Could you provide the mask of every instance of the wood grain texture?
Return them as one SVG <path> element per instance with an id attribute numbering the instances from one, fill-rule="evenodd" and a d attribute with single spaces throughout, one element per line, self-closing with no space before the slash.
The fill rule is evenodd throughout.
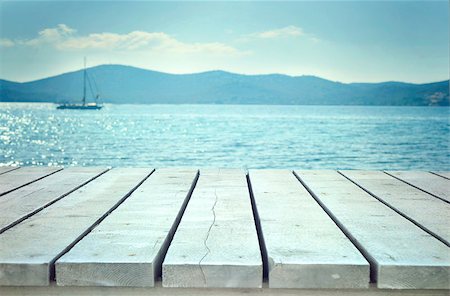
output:
<path id="1" fill-rule="evenodd" d="M 334 219 L 348 234 L 363 252 L 366 258 L 370 261 L 373 273 L 373 277 L 379 288 L 400 289 L 450 289 L 450 252 L 447 246 L 406 219 L 379 201 L 335 171 L 296 171 L 296 173 L 309 190 L 314 193 L 318 201 L 332 214 Z"/>
<path id="2" fill-rule="evenodd" d="M 163 263 L 163 286 L 168 287 L 262 287 L 262 262 L 246 177 L 242 170 L 201 170 L 199 179 L 186 210 Z"/>
<path id="3" fill-rule="evenodd" d="M 194 288 L 169 288 L 161 287 L 159 282 L 157 287 L 146 287 L 142 288 L 136 287 L 91 287 L 69 286 L 57 286 L 55 285 L 43 287 L 0 287 L 0 295 L 5 296 L 73 296 L 89 296 L 93 295 L 110 296 L 209 296 L 311 296 L 449 296 L 449 290 L 415 290 L 405 289 L 401 290 L 395 289 L 380 289 L 373 287 L 366 289 L 278 289 L 268 288 L 265 284 L 263 288 L 238 288 L 228 289 L 218 288 L 214 289 Z"/>
<path id="4" fill-rule="evenodd" d="M 389 174 L 403 181 L 424 191 L 442 199 L 450 203 L 450 180 L 440 177 L 428 172 L 412 171 L 385 171 Z"/>
<path id="5" fill-rule="evenodd" d="M 341 173 L 406 217 L 422 227 L 427 231 L 441 240 L 450 247 L 450 204 L 447 203 L 403 182 L 380 171 L 341 171 Z"/>
<path id="6" fill-rule="evenodd" d="M 63 168 L 55 167 L 21 167 L 20 169 L 14 170 L 4 174 L 0 174 L 0 196 L 8 193 L 21 187 L 59 171 Z"/>
<path id="7" fill-rule="evenodd" d="M 161 169 L 156 171 L 122 204 L 98 226 L 56 262 L 56 277 L 58 285 L 99 286 L 129 286 L 150 287 L 154 286 L 155 277 L 160 276 L 161 264 L 171 238 L 177 226 L 189 197 L 190 192 L 197 177 L 197 170 L 191 169 Z"/>
<path id="8" fill-rule="evenodd" d="M 23 187 L 9 193 L 0 198 L 0 229 L 0 233 L 30 216 L 47 206 L 55 202 L 99 175 L 107 170 L 104 168 L 89 168 L 73 167 L 61 171 Z"/>
<path id="9" fill-rule="evenodd" d="M 161 287 L 162 283 L 153 279 L 161 273 L 155 269 L 159 266 L 169 242 L 164 240 L 174 229 L 168 226 L 177 224 L 162 211 L 147 211 L 155 197 L 162 202 L 155 207 L 159 209 L 174 207 L 175 201 L 185 196 L 189 182 L 178 175 L 196 170 L 181 169 L 175 174 L 173 169 L 158 170 L 129 196 L 127 195 L 150 174 L 151 169 L 113 169 L 53 203 L 56 189 L 64 196 L 64 184 L 76 184 L 74 179 L 61 177 L 68 172 L 64 170 L 34 181 L 0 197 L 0 220 L 14 212 L 14 207 L 1 207 L 9 200 L 19 202 L 16 209 L 24 207 L 33 213 L 38 212 L 0 234 L 0 295 L 120 295 L 202 295 L 206 294 L 231 295 L 448 295 L 450 290 L 450 248 L 425 231 L 444 238 L 448 213 L 447 202 L 381 172 L 372 172 L 359 180 L 359 184 L 372 194 L 376 191 L 379 196 L 374 197 L 335 171 L 297 171 L 302 181 L 313 194 L 313 198 L 346 234 L 370 262 L 372 275 L 377 282 L 371 283 L 369 288 L 288 288 L 268 288 L 269 283 L 262 283 L 263 288 L 235 288 L 261 286 L 261 261 L 245 174 L 239 170 L 204 169 L 194 192 L 191 208 L 183 218 L 186 228 L 175 236 L 171 260 L 165 260 L 165 285 L 181 287 L 168 289 Z M 266 237 L 276 237 L 280 246 L 288 246 L 271 259 L 283 256 L 280 262 L 286 265 L 301 251 L 318 259 L 321 253 L 325 261 L 331 260 L 330 249 L 336 253 L 335 260 L 341 255 L 341 240 L 328 232 L 332 228 L 307 198 L 300 182 L 295 186 L 288 174 L 264 170 L 254 181 L 256 200 L 273 199 L 265 205 L 266 212 L 278 218 L 260 219 Z M 313 266 L 295 282 L 290 276 L 299 270 L 295 268 L 279 275 L 279 283 L 296 285 L 306 281 L 314 285 L 320 285 L 328 278 L 326 265 Z M 68 271 L 68 284 L 106 285 L 111 287 L 84 287 L 56 286 L 52 279 L 56 260 L 71 257 L 75 263 Z M 171 228 L 167 236 L 161 232 L 160 240 L 154 239 L 163 224 Z M 133 259 L 120 261 L 130 245 L 139 249 L 126 254 Z M 81 262 L 80 251 L 87 249 L 90 262 Z M 148 239 L 155 241 L 150 252 L 149 241 L 139 239 L 143 233 L 149 234 Z M 0 184 L 5 176 L 18 173 L 23 167 L 0 175 Z M 313 233 L 301 231 L 293 232 L 291 228 L 314 229 L 321 227 Z M 109 257 L 111 265 L 93 260 L 96 256 L 103 259 Z M 308 248 L 308 239 L 317 240 L 315 248 Z M 296 222 L 292 227 L 275 227 L 280 222 L 287 224 Z M 136 286 L 151 286 L 153 281 L 155 288 L 136 288 Z M 327 246 L 327 241 L 336 241 L 335 245 Z M 135 256 L 142 262 L 136 265 Z M 263 205 L 257 206 L 263 214 Z"/>
<path id="10" fill-rule="evenodd" d="M 357 249 L 341 231 L 333 221 L 293 175 L 292 171 L 282 170 L 250 170 L 249 176 L 260 220 L 269 262 L 269 287 L 279 288 L 367 288 L 370 280 L 369 264 Z"/>
<path id="11" fill-rule="evenodd" d="M 65 197 L 52 206 L 46 208 L 24 221 L 0 234 L 0 285 L 17 286 L 37 286 L 48 285 L 54 261 L 56 259 L 81 238 L 128 195 L 133 189 L 149 175 L 152 170 L 148 169 L 113 169 Z"/>
<path id="12" fill-rule="evenodd" d="M 448 171 L 432 171 L 433 174 L 440 176 L 447 179 L 450 179 L 450 172 Z"/>
<path id="13" fill-rule="evenodd" d="M 4 167 L 0 167 L 0 175 L 14 170 L 19 169 L 19 167 L 5 166 Z"/>

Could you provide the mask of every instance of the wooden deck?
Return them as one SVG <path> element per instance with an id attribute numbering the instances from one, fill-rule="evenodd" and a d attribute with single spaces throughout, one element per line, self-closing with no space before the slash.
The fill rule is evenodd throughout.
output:
<path id="1" fill-rule="evenodd" d="M 81 294 L 140 295 L 190 294 L 248 295 L 450 295 L 450 172 L 386 171 L 359 171 L 251 170 L 247 172 L 238 169 L 146 168 L 20 168 L 0 167 L 0 295 L 77 295 Z"/>

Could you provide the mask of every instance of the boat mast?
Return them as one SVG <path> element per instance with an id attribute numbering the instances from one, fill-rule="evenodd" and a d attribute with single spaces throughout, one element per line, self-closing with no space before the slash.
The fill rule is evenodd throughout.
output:
<path id="1" fill-rule="evenodd" d="M 84 81 L 83 94 L 83 106 L 86 105 L 86 57 L 84 57 L 84 76 L 83 83 Z"/>

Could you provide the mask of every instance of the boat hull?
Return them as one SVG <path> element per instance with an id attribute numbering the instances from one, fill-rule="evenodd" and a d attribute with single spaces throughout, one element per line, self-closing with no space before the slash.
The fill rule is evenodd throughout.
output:
<path id="1" fill-rule="evenodd" d="M 102 106 L 96 105 L 60 105 L 56 107 L 58 108 L 56 109 L 69 109 L 86 110 L 98 110 L 102 108 Z"/>

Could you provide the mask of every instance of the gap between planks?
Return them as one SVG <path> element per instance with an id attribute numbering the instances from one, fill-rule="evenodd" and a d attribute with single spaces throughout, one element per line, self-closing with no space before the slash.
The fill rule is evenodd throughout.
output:
<path id="1" fill-rule="evenodd" d="M 296 175 L 307 185 L 314 195 L 336 218 L 360 244 L 374 260 L 370 260 L 373 271 L 373 278 L 377 283 L 377 287 L 382 288 L 405 289 L 449 289 L 450 259 L 447 255 L 448 247 L 404 218 L 394 211 L 358 187 L 336 171 L 295 171 Z M 418 246 L 422 246 L 422 250 L 418 252 L 413 248 L 408 247 L 412 239 L 417 241 Z"/>
<path id="2" fill-rule="evenodd" d="M 0 167 L 0 175 L 2 175 L 12 171 L 21 168 L 19 167 Z"/>
<path id="3" fill-rule="evenodd" d="M 291 171 L 294 175 L 301 184 L 308 192 L 311 196 L 330 218 L 343 233 L 358 250 L 362 255 L 369 263 L 370 273 L 370 284 L 376 283 L 376 273 L 375 268 L 373 263 L 375 260 L 369 253 L 358 241 L 350 232 L 337 218 L 326 206 L 316 195 L 302 179 L 298 175 L 295 171 Z"/>
<path id="4" fill-rule="evenodd" d="M 422 174 L 426 174 L 430 176 L 425 178 L 430 179 L 434 178 L 437 181 L 443 181 L 439 183 L 443 186 L 438 186 L 438 192 L 436 192 L 436 186 L 433 186 L 432 180 L 427 180 L 431 183 L 425 184 L 421 184 L 423 180 L 412 178 L 404 177 L 395 173 L 400 173 L 402 172 L 390 171 L 384 171 L 384 173 L 400 181 L 409 185 L 430 195 L 445 202 L 450 204 L 450 200 L 449 191 L 443 192 L 439 189 L 443 188 L 448 190 L 448 184 L 443 184 L 447 178 L 442 178 L 442 176 L 434 174 L 427 172 L 419 172 Z M 406 172 L 409 173 L 411 172 Z"/>
<path id="5" fill-rule="evenodd" d="M 111 208 L 98 219 L 76 239 L 68 246 L 64 249 L 54 258 L 50 262 L 50 281 L 56 281 L 55 274 L 55 262 L 62 256 L 66 253 L 70 251 L 73 247 L 87 235 L 96 227 L 110 214 L 122 204 L 140 185 L 152 175 L 155 170 L 156 169 L 152 169 L 150 173 L 146 176 L 134 187 L 124 196 Z"/>
<path id="6" fill-rule="evenodd" d="M 6 219 L 0 219 L 2 222 L 0 226 L 0 234 L 34 215 L 70 194 L 71 193 L 79 189 L 108 171 L 110 169 L 106 168 L 104 169 L 99 169 L 99 172 L 93 172 L 93 176 L 82 182 L 65 192 L 52 199 L 47 202 L 43 201 L 40 205 L 36 205 L 34 209 L 27 212 L 19 213 L 15 212 L 16 218 L 11 218 L 9 224 L 4 224 Z M 20 194 L 21 190 L 29 189 L 31 186 L 36 185 L 40 182 L 44 182 L 49 180 L 54 176 L 58 177 L 67 172 L 73 168 L 69 168 L 64 170 L 63 170 L 58 174 L 53 174 L 45 178 L 32 183 L 25 186 L 9 193 L 0 198 L 0 210 L 3 209 L 7 200 L 11 203 L 16 202 L 15 198 L 22 198 L 30 196 L 32 199 L 35 192 L 36 194 L 36 190 L 29 193 L 24 196 L 13 196 Z M 6 210 L 10 213 L 15 208 L 8 207 L 6 204 Z M 46 197 L 51 196 L 52 195 L 46 192 Z M 40 191 L 43 187 L 37 190 Z"/>
<path id="7" fill-rule="evenodd" d="M 48 169 L 48 171 L 42 174 L 39 174 L 39 171 L 42 168 L 34 167 L 22 167 L 16 170 L 12 170 L 0 175 L 0 198 L 5 195 L 16 190 L 49 176 L 64 169 L 61 167 L 47 167 L 42 170 Z M 7 184 L 3 188 L 4 179 L 11 179 L 10 177 L 14 176 L 14 174 L 18 174 L 18 176 L 15 176 L 20 178 L 20 174 L 24 173 L 26 177 L 30 177 L 26 173 L 27 170 L 36 171 L 38 172 L 38 176 L 33 176 L 25 181 L 21 182 L 17 182 L 17 178 L 16 181 L 17 184 Z M 8 180 L 9 183 L 13 180 Z"/>
<path id="8" fill-rule="evenodd" d="M 338 173 L 370 195 L 403 217 L 408 220 L 416 226 L 429 234 L 449 247 L 450 247 L 450 242 L 436 232 L 431 230 L 427 227 L 402 211 L 402 210 L 396 207 L 368 189 L 366 187 L 368 186 L 363 186 L 348 176 L 342 171 L 338 171 Z M 399 179 L 387 173 L 387 175 L 398 181 L 410 186 L 410 184 Z M 429 195 L 430 194 L 414 186 L 410 187 L 422 192 Z M 432 198 L 435 197 L 431 194 Z M 445 202 L 445 200 L 441 200 Z"/>
<path id="9" fill-rule="evenodd" d="M 65 286 L 94 286 L 98 285 L 111 286 L 129 286 L 150 287 L 154 286 L 154 280 L 161 276 L 161 265 L 171 241 L 198 179 L 199 174 L 198 170 L 190 169 L 162 169 L 157 171 L 144 183 L 117 209 L 95 229 L 81 240 L 74 248 L 56 262 L 56 280 L 58 285 Z M 150 221 L 144 225 L 142 221 Z"/>
<path id="10" fill-rule="evenodd" d="M 263 232 L 262 229 L 260 217 L 258 211 L 256 204 L 251 182 L 250 177 L 248 172 L 246 172 L 246 176 L 247 184 L 249 192 L 254 220 L 256 229 L 259 243 L 263 267 L 263 283 L 268 283 L 269 279 L 269 272 L 268 255 Z"/>

